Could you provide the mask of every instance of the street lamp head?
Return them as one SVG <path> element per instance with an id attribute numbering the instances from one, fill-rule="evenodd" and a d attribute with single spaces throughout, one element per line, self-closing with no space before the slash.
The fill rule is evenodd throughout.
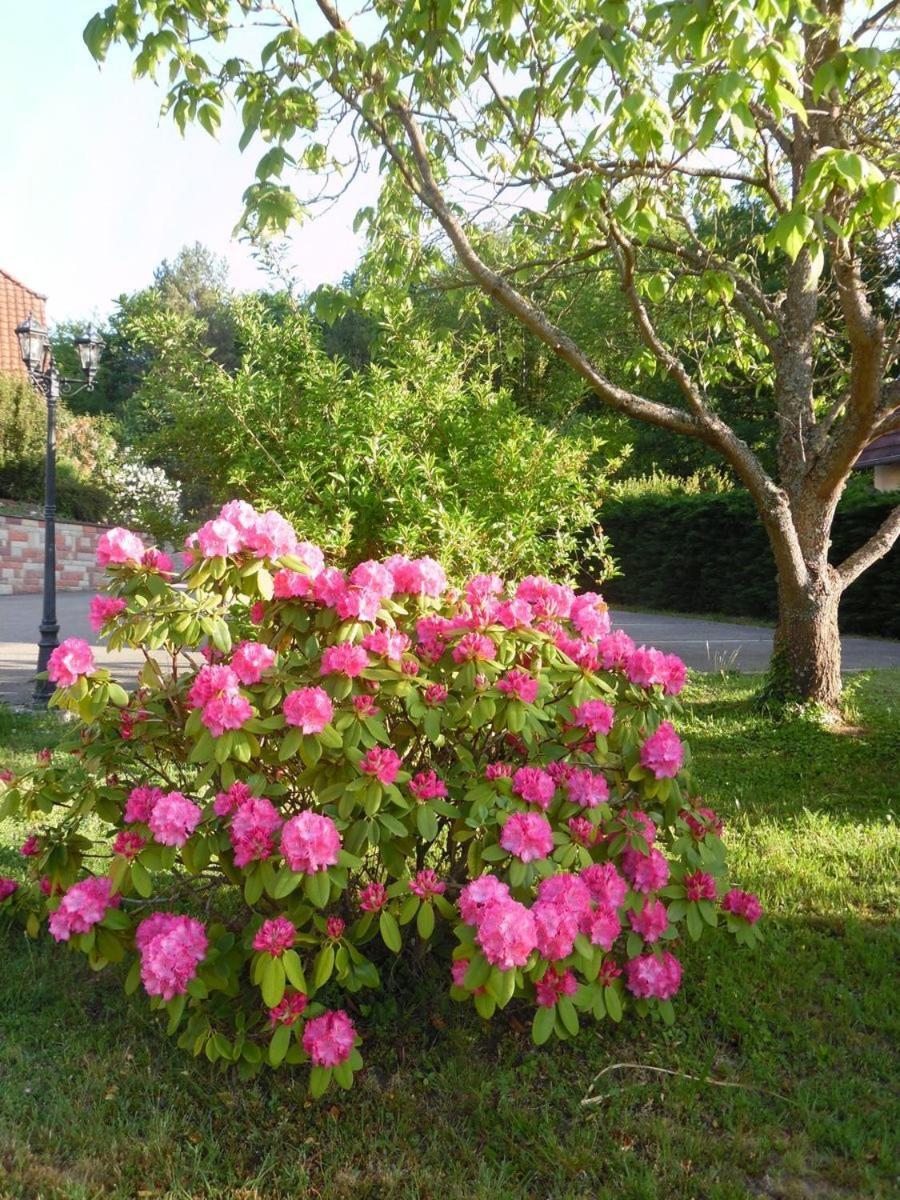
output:
<path id="1" fill-rule="evenodd" d="M 93 326 L 89 326 L 86 332 L 74 340 L 74 344 L 78 353 L 82 370 L 88 383 L 92 383 L 98 369 L 102 353 L 105 347 L 105 342 L 93 331 Z"/>
<path id="2" fill-rule="evenodd" d="M 49 345 L 48 330 L 31 314 L 30 314 L 15 330 L 19 342 L 21 357 L 30 374 L 42 370 Z"/>

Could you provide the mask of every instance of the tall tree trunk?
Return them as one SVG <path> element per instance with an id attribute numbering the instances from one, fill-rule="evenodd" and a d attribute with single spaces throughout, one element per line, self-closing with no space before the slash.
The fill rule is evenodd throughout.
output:
<path id="1" fill-rule="evenodd" d="M 785 552 L 782 529 L 769 527 L 778 570 L 778 618 L 774 638 L 773 653 L 764 694 L 771 698 L 816 703 L 833 710 L 839 706 L 841 694 L 841 648 L 838 623 L 838 612 L 843 585 L 838 573 L 828 560 L 831 526 L 837 497 L 829 503 L 807 495 L 793 508 L 792 521 L 801 552 L 801 560 Z"/>

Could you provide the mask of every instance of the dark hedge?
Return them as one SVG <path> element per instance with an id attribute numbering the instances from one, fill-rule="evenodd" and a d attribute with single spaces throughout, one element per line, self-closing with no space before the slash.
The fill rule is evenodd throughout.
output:
<path id="1" fill-rule="evenodd" d="M 683 612 L 714 613 L 769 620 L 776 617 L 775 569 L 767 538 L 749 496 L 741 490 L 723 493 L 675 494 L 649 494 L 611 499 L 604 504 L 601 521 L 622 575 L 605 583 L 602 590 L 609 603 Z M 885 558 L 870 568 L 846 592 L 841 602 L 840 619 L 842 631 L 900 638 L 900 546 L 896 546 Z M 831 562 L 840 562 L 868 538 L 900 500 L 898 493 L 855 492 L 844 496 L 833 524 Z"/>

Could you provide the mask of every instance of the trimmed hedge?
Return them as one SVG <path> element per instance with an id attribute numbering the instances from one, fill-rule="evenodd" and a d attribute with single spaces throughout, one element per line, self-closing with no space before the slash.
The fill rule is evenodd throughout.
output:
<path id="1" fill-rule="evenodd" d="M 741 490 L 721 493 L 633 495 L 607 501 L 603 508 L 603 527 L 622 575 L 603 584 L 605 597 L 613 603 L 682 612 L 714 613 L 774 621 L 777 609 L 775 568 L 767 537 L 749 496 Z M 846 592 L 841 603 L 840 622 L 843 631 L 886 637 L 900 637 L 900 548 L 895 547 L 885 558 L 865 572 Z M 833 526 L 831 560 L 839 563 L 873 533 L 898 501 L 897 493 L 855 492 L 844 496 Z"/>

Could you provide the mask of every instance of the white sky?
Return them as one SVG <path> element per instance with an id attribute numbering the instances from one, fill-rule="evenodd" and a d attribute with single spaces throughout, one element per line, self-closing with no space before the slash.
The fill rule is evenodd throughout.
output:
<path id="1" fill-rule="evenodd" d="M 190 129 L 183 140 L 171 119 L 158 116 L 162 93 L 148 80 L 133 81 L 126 47 L 115 47 L 101 70 L 97 67 L 80 37 L 85 23 L 106 0 L 3 0 L 0 69 L 2 173 L 0 180 L 0 266 L 47 296 L 50 321 L 106 315 L 119 294 L 148 285 L 155 265 L 187 244 L 200 241 L 228 259 L 232 285 L 245 290 L 267 284 L 245 247 L 230 238 L 241 211 L 241 194 L 251 179 L 258 154 L 252 145 L 243 157 L 238 150 L 238 121 L 226 122 L 217 142 L 199 129 Z M 356 208 L 373 200 L 376 181 L 365 178 L 334 209 L 292 233 L 291 254 L 302 287 L 338 280 L 357 261 L 362 243 L 351 227 Z"/>

